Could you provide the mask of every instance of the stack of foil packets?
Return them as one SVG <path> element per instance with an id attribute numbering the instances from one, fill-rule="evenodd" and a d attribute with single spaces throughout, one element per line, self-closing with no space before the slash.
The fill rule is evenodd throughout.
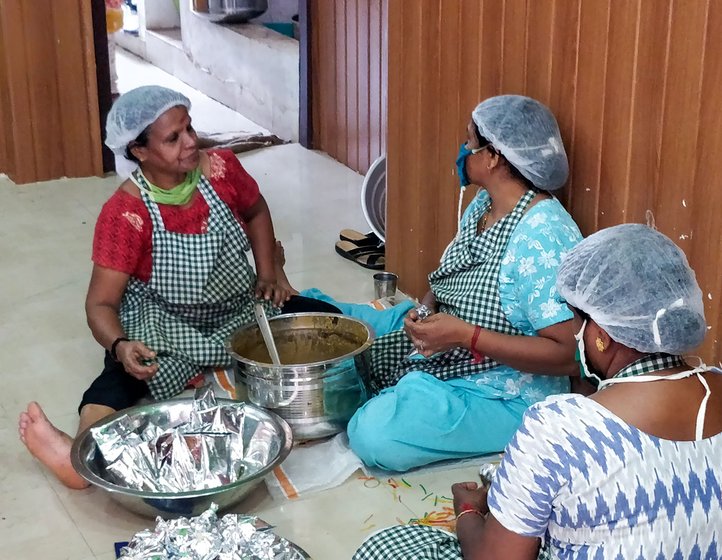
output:
<path id="1" fill-rule="evenodd" d="M 92 434 L 104 459 L 109 481 L 124 487 L 150 492 L 171 493 L 209 489 L 234 483 L 246 473 L 254 472 L 265 466 L 270 459 L 271 447 L 254 437 L 249 438 L 243 404 L 219 405 L 211 389 L 207 387 L 198 390 L 190 413 L 171 408 L 153 415 L 132 415 L 132 408 L 127 415 L 93 430 Z"/>
<path id="2" fill-rule="evenodd" d="M 276 535 L 271 531 L 271 527 L 256 517 L 233 514 L 229 514 L 219 518 L 216 514 L 217 509 L 216 504 L 199 516 L 166 521 L 158 517 L 155 530 L 145 530 L 137 533 L 130 543 L 121 551 L 121 559 L 129 560 L 302 560 L 308 557 L 288 541 Z"/>

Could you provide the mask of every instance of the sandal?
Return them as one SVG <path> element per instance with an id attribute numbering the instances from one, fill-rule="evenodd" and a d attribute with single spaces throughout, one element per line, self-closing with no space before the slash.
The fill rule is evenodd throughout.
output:
<path id="1" fill-rule="evenodd" d="M 373 270 L 385 270 L 385 253 L 381 251 L 377 251 L 360 255 L 355 260 L 356 263 L 365 268 Z"/>
<path id="2" fill-rule="evenodd" d="M 383 241 L 373 232 L 369 232 L 367 235 L 352 229 L 345 229 L 340 232 L 339 236 L 341 240 L 350 242 L 359 247 L 378 247 Z"/>
<path id="3" fill-rule="evenodd" d="M 336 252 L 341 256 L 356 263 L 365 268 L 376 270 L 383 270 L 385 266 L 385 254 L 383 248 L 373 247 L 360 247 L 348 241 L 338 241 L 335 245 Z"/>

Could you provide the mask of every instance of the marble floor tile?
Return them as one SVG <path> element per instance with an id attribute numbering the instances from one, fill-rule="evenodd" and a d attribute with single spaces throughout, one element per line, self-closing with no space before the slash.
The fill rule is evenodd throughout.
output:
<path id="1" fill-rule="evenodd" d="M 2 508 L 0 515 L 0 558 L 14 559 L 73 560 L 92 556 L 90 548 L 50 485 L 41 483 L 42 474 L 36 473 L 40 478 L 33 483 L 0 492 L 0 501 Z"/>

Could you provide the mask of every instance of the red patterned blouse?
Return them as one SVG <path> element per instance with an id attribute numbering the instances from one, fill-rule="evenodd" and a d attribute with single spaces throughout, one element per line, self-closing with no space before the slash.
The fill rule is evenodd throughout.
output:
<path id="1" fill-rule="evenodd" d="M 92 260 L 97 265 L 126 273 L 144 282 L 149 282 L 152 268 L 152 224 L 149 213 L 142 200 L 124 191 L 118 190 L 107 201 L 101 211 L 95 227 Z M 227 205 L 242 225 L 241 215 L 258 201 L 260 193 L 257 183 L 245 170 L 231 150 L 216 150 L 208 152 L 211 168 L 210 183 L 223 202 Z M 167 230 L 175 233 L 197 234 L 206 232 L 209 213 L 209 207 L 200 192 L 195 191 L 189 207 L 185 208 L 159 204 L 160 212 Z"/>

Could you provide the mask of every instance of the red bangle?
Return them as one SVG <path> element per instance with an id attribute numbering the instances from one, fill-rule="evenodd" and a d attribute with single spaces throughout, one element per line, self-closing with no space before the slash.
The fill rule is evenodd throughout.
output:
<path id="1" fill-rule="evenodd" d="M 477 364 L 481 363 L 484 359 L 484 355 L 476 350 L 476 346 L 480 334 L 482 329 L 479 325 L 476 325 L 471 341 L 471 345 L 470 350 L 473 357 L 473 363 Z"/>
<path id="2" fill-rule="evenodd" d="M 457 522 L 463 515 L 469 513 L 474 513 L 483 518 L 482 512 L 471 504 L 467 503 L 464 503 L 460 505 L 460 510 L 456 517 Z"/>

